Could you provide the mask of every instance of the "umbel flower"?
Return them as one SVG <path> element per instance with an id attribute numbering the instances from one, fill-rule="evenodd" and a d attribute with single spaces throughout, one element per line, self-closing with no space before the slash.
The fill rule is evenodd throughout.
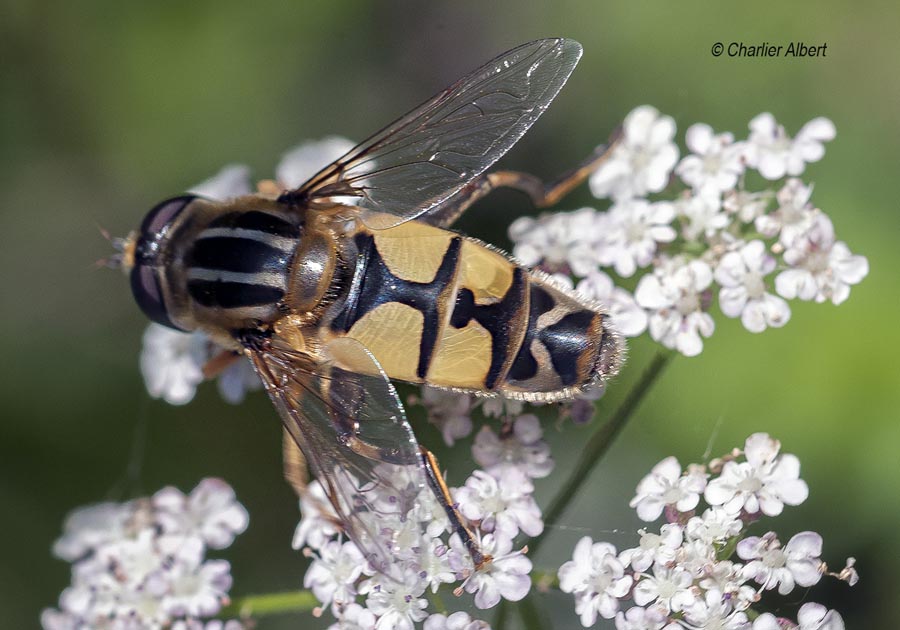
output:
<path id="1" fill-rule="evenodd" d="M 205 628 L 203 619 L 217 615 L 228 601 L 232 580 L 229 562 L 206 558 L 207 549 L 225 549 L 248 525 L 248 513 L 236 499 L 232 488 L 222 480 L 210 478 L 202 481 L 188 496 L 171 487 L 161 490 L 151 497 L 133 500 L 126 503 L 105 503 L 79 508 L 66 519 L 63 536 L 54 544 L 54 553 L 61 559 L 72 562 L 72 583 L 60 596 L 59 609 L 47 609 L 42 613 L 41 622 L 45 630 L 63 630 L 101 628 Z M 230 621 L 222 627 L 226 630 L 239 630 L 242 626 L 238 621 Z"/>
<path id="2" fill-rule="evenodd" d="M 657 534 L 640 531 L 640 546 L 618 552 L 612 545 L 583 537 L 575 547 L 573 559 L 559 568 L 560 589 L 575 596 L 575 610 L 585 628 L 594 625 L 597 615 L 614 619 L 617 630 L 682 629 L 782 630 L 786 628 L 844 628 L 840 615 L 818 604 L 806 603 L 798 612 L 796 621 L 762 612 L 766 600 L 765 593 L 776 588 L 781 595 L 791 594 L 797 586 L 812 587 L 827 575 L 855 584 L 858 578 L 851 559 L 840 573 L 831 573 L 821 558 L 824 540 L 815 531 L 799 532 L 784 546 L 773 531 L 757 536 L 748 535 L 748 527 L 760 518 L 780 513 L 784 504 L 797 505 L 807 499 L 808 487 L 799 477 L 799 461 L 795 455 L 780 453 L 780 443 L 764 433 L 750 435 L 744 447 L 706 465 L 692 464 L 683 470 L 674 457 L 665 458 L 639 483 L 632 505 L 642 520 L 650 522 L 665 514 L 666 522 Z M 700 505 L 701 494 L 709 507 Z"/>
<path id="3" fill-rule="evenodd" d="M 715 133 L 707 124 L 697 123 L 686 130 L 687 154 L 678 162 L 674 120 L 645 105 L 627 116 L 621 139 L 609 158 L 591 177 L 591 190 L 598 199 L 613 199 L 606 209 L 583 208 L 570 213 L 556 212 L 515 221 L 509 229 L 514 254 L 528 264 L 574 276 L 577 289 L 607 305 L 622 334 L 634 338 L 647 331 L 652 339 L 687 356 L 697 356 L 716 329 L 712 309 L 716 302 L 725 317 L 739 318 L 746 330 L 755 333 L 787 324 L 791 317 L 789 299 L 843 302 L 868 273 L 868 261 L 835 237 L 832 220 L 812 203 L 812 187 L 799 179 L 808 164 L 823 159 L 825 143 L 835 138 L 834 124 L 820 117 L 805 125 L 793 139 L 769 112 L 752 119 L 748 139 L 737 141 L 732 133 Z M 750 189 L 754 171 L 766 181 L 764 189 Z"/>

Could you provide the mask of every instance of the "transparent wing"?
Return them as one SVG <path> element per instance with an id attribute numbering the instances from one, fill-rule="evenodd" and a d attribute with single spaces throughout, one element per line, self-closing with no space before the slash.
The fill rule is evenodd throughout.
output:
<path id="1" fill-rule="evenodd" d="M 327 346 L 333 358 L 326 363 L 316 362 L 308 355 L 294 350 L 276 337 L 270 347 L 261 350 L 250 348 L 250 357 L 288 432 L 303 452 L 313 472 L 325 490 L 349 538 L 357 545 L 374 569 L 399 581 L 403 577 L 393 561 L 399 552 L 395 538 L 427 482 L 419 448 L 394 388 L 372 355 L 358 342 L 348 339 L 337 340 Z M 342 365 L 353 365 L 353 371 L 345 369 Z"/>
<path id="2" fill-rule="evenodd" d="M 371 137 L 325 168 L 298 189 L 285 194 L 284 199 L 305 201 L 325 197 L 354 197 L 353 203 L 363 209 L 362 219 L 370 228 L 383 229 L 420 216 L 440 206 L 486 170 L 510 149 L 542 114 L 563 86 L 580 58 L 582 50 L 577 42 L 565 39 L 545 39 L 528 43 L 508 51 L 455 83 Z"/>

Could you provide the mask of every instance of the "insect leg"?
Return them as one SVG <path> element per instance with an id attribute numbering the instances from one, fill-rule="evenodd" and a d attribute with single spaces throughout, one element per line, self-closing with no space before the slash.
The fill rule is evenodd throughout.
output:
<path id="1" fill-rule="evenodd" d="M 283 474 L 285 479 L 298 495 L 302 497 L 306 492 L 308 484 L 308 472 L 306 459 L 302 452 L 287 429 L 283 429 L 283 458 L 284 462 Z"/>
<path id="2" fill-rule="evenodd" d="M 594 152 L 574 168 L 564 173 L 554 180 L 548 183 L 531 174 L 515 171 L 497 171 L 484 174 L 471 182 L 444 205 L 431 213 L 428 221 L 439 227 L 449 227 L 473 204 L 494 190 L 503 187 L 519 190 L 527 194 L 537 208 L 546 208 L 554 205 L 581 183 L 604 162 L 608 159 L 621 138 L 621 131 L 617 130 L 611 137 L 608 144 L 597 147 Z"/>
<path id="3" fill-rule="evenodd" d="M 444 509 L 453 528 L 460 537 L 475 565 L 476 570 L 491 562 L 492 558 L 483 554 L 471 531 L 466 527 L 459 512 L 454 503 L 439 468 L 437 460 L 433 454 L 421 445 L 419 447 L 429 484 L 435 496 Z"/>
<path id="4" fill-rule="evenodd" d="M 223 350 L 208 360 L 202 367 L 202 374 L 205 379 L 212 379 L 219 375 L 243 355 L 229 350 Z"/>
<path id="5" fill-rule="evenodd" d="M 459 534 L 477 569 L 492 561 L 491 557 L 483 554 L 471 531 L 466 527 L 461 516 L 454 503 L 442 476 L 435 456 L 423 446 L 419 445 L 420 457 L 420 462 L 425 471 L 428 484 L 436 499 L 444 510 L 454 531 Z M 409 461 L 398 457 L 387 449 L 373 445 L 354 435 L 349 435 L 345 433 L 343 437 L 344 444 L 359 455 L 375 460 L 402 465 L 409 465 Z"/>

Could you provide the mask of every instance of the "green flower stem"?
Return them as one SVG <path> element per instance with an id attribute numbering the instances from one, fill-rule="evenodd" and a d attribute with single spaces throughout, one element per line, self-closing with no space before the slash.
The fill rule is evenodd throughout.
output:
<path id="1" fill-rule="evenodd" d="M 491 626 L 497 630 L 505 630 L 508 619 L 508 612 L 509 606 L 507 600 L 502 599 L 497 607 L 497 611 Z"/>
<path id="2" fill-rule="evenodd" d="M 222 619 L 244 618 L 251 617 L 256 618 L 273 615 L 311 611 L 320 604 L 310 590 L 294 591 L 247 596 L 235 599 L 232 603 L 222 609 L 218 617 Z M 559 583 L 554 570 L 534 570 L 532 574 L 532 581 L 539 588 L 557 588 Z M 429 591 L 427 596 L 437 611 L 448 615 L 449 611 L 439 594 L 433 594 Z"/>
<path id="3" fill-rule="evenodd" d="M 658 352 L 633 388 L 610 419 L 599 427 L 589 440 L 572 472 L 562 486 L 561 490 L 544 513 L 544 531 L 528 544 L 530 557 L 534 557 L 554 525 L 585 482 L 589 479 L 590 473 L 602 458 L 618 434 L 625 425 L 646 394 L 659 377 L 672 356 L 671 352 Z"/>
<path id="4" fill-rule="evenodd" d="M 556 569 L 533 569 L 531 576 L 532 582 L 535 588 L 541 592 L 545 592 L 551 589 L 559 589 L 559 580 Z"/>
<path id="5" fill-rule="evenodd" d="M 311 611 L 320 604 L 311 591 L 301 590 L 303 591 L 294 591 L 247 596 L 236 599 L 229 605 L 222 609 L 219 615 L 220 618 L 234 618 L 257 617 L 294 612 L 306 612 Z"/>
<path id="6" fill-rule="evenodd" d="M 548 620 L 535 599 L 535 593 L 531 592 L 518 604 L 518 609 L 523 625 L 526 630 L 542 630 L 546 628 L 552 627 Z"/>
<path id="7" fill-rule="evenodd" d="M 448 609 L 444 602 L 439 593 L 435 592 L 436 593 L 431 592 L 431 589 L 429 588 L 426 593 L 427 597 L 434 608 L 436 612 L 443 614 L 448 614 Z"/>

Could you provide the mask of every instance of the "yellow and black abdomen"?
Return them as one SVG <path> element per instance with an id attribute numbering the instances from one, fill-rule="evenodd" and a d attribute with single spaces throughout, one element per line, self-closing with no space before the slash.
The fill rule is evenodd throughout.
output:
<path id="1" fill-rule="evenodd" d="M 605 324 L 605 314 L 569 291 L 554 286 L 546 278 L 517 265 L 505 255 L 476 240 L 414 221 L 386 230 L 373 231 L 361 230 L 354 236 L 357 264 L 339 308 L 327 323 L 329 334 L 357 339 L 371 351 L 391 378 L 443 387 L 492 393 L 530 400 L 553 400 L 567 397 L 609 372 L 611 363 L 603 355 L 611 349 L 618 353 L 617 343 Z"/>

